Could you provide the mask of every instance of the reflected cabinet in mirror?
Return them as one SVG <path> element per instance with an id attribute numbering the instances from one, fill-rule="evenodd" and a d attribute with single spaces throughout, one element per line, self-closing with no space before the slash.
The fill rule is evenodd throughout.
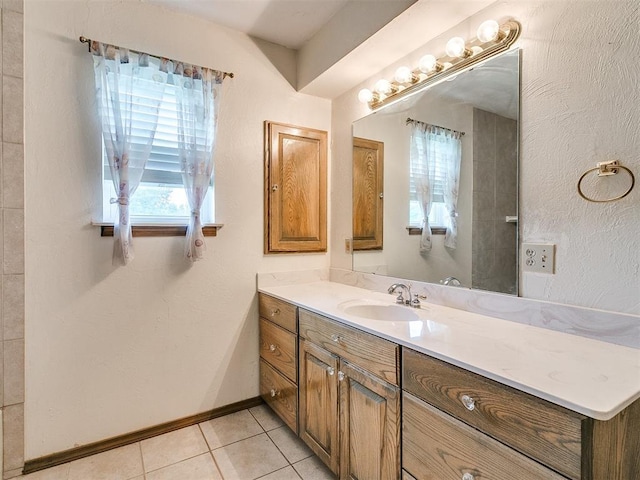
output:
<path id="1" fill-rule="evenodd" d="M 354 235 L 353 270 L 357 271 L 511 294 L 518 294 L 518 124 L 520 85 L 519 50 L 512 50 L 380 110 L 353 123 L 354 151 L 353 163 Z M 363 151 L 362 146 L 379 145 L 384 152 L 384 168 L 376 159 L 374 149 Z M 366 238 L 368 243 L 357 240 Z"/>

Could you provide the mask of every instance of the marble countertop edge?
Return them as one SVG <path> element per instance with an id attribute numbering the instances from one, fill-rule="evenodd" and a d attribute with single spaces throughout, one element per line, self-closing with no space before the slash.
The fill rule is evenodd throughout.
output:
<path id="1" fill-rule="evenodd" d="M 640 350 L 587 338 L 505 320 L 425 302 L 419 312 L 420 320 L 411 327 L 408 322 L 396 322 L 369 320 L 347 314 L 340 310 L 340 303 L 357 299 L 393 304 L 393 298 L 385 294 L 347 285 L 322 280 L 295 285 L 258 286 L 260 292 L 270 295 L 331 319 L 357 328 L 530 394 L 597 420 L 609 420 L 640 397 Z M 411 328 L 419 325 L 426 333 L 412 336 Z"/>

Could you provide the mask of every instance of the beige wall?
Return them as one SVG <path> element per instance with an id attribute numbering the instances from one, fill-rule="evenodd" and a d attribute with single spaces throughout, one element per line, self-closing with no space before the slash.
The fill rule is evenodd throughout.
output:
<path id="1" fill-rule="evenodd" d="M 587 203 L 577 195 L 576 184 L 582 173 L 598 162 L 616 158 L 640 175 L 638 168 L 638 146 L 640 142 L 640 92 L 637 88 L 640 66 L 631 53 L 640 50 L 639 13 L 636 0 L 602 1 L 550 1 L 500 1 L 464 22 L 335 100 L 332 112 L 333 155 L 332 240 L 335 245 L 349 237 L 352 211 L 343 207 L 349 201 L 351 178 L 350 152 L 351 148 L 350 128 L 352 122 L 368 113 L 368 108 L 356 101 L 359 88 L 372 86 L 379 77 L 392 78 L 394 70 L 402 64 L 416 65 L 420 57 L 427 53 L 442 54 L 446 40 L 455 35 L 471 38 L 479 24 L 488 18 L 505 19 L 512 17 L 522 22 L 522 34 L 517 44 L 522 50 L 520 234 L 523 242 L 553 242 L 557 247 L 555 275 L 529 273 L 521 274 L 523 296 L 531 298 L 640 315 L 640 187 L 620 202 L 608 204 Z M 333 249 L 331 266 L 350 269 L 351 258 L 340 249 Z"/>
<path id="2" fill-rule="evenodd" d="M 208 410 L 258 395 L 258 354 L 256 272 L 328 268 L 329 254 L 263 256 L 263 120 L 271 120 L 329 131 L 331 101 L 297 93 L 248 36 L 142 2 L 48 1 L 29 0 L 25 7 L 26 51 L 26 206 L 25 231 L 28 253 L 26 263 L 27 360 L 25 458 L 30 459 Z M 99 228 L 91 226 L 99 187 L 100 139 L 95 120 L 92 61 L 86 46 L 77 42 L 80 35 L 236 73 L 235 79 L 225 81 L 226 94 L 221 109 L 216 170 L 217 221 L 224 224 L 216 238 L 207 238 L 207 259 L 190 266 L 182 257 L 184 238 L 135 238 L 136 259 L 127 267 L 111 266 L 112 238 L 100 238 Z"/>
<path id="3" fill-rule="evenodd" d="M 23 463 L 24 387 L 24 187 L 23 102 L 23 0 L 3 0 L 1 13 L 2 47 L 2 144 L 0 209 L 2 216 L 0 240 L 2 256 L 1 294 L 2 300 L 0 323 L 2 330 L 3 340 L 0 344 L 0 403 L 3 407 L 2 447 L 0 451 L 3 456 L 0 470 L 5 478 L 13 477 L 19 473 Z"/>

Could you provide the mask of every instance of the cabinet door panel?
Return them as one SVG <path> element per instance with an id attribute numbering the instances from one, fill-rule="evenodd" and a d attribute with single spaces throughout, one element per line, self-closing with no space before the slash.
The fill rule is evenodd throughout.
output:
<path id="1" fill-rule="evenodd" d="M 353 142 L 353 250 L 381 250 L 383 246 L 383 166 L 384 146 L 383 142 L 354 137 Z"/>
<path id="2" fill-rule="evenodd" d="M 326 251 L 327 244 L 326 233 L 326 168 L 327 162 L 327 132 L 313 129 L 280 124 L 273 122 L 265 122 L 265 253 L 290 252 Z"/>
<path id="3" fill-rule="evenodd" d="M 341 445 L 340 478 L 352 480 L 396 480 L 400 475 L 399 452 L 399 389 L 392 385 L 343 360 L 339 369 L 344 376 L 339 385 L 340 405 L 340 439 Z"/>
<path id="4" fill-rule="evenodd" d="M 337 357 L 301 338 L 299 350 L 299 364 L 300 412 L 299 416 L 300 426 L 300 437 L 333 472 L 337 473 L 339 459 L 337 381 L 338 361 Z"/>

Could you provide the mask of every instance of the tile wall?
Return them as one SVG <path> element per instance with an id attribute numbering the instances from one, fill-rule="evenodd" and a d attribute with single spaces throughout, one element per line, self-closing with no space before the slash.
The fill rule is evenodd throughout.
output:
<path id="1" fill-rule="evenodd" d="M 506 223 L 506 216 L 517 216 L 517 189 L 518 181 L 517 160 L 518 156 L 517 121 L 483 110 L 474 108 L 473 117 L 473 209 L 472 288 L 497 292 L 515 294 L 518 276 L 517 263 L 517 223 Z"/>
<path id="2" fill-rule="evenodd" d="M 23 0 L 2 0 L 0 25 L 2 42 L 1 59 L 1 78 L 2 88 L 0 97 L 2 142 L 0 156 L 0 210 L 1 214 L 0 235 L 2 262 L 0 324 L 2 328 L 2 341 L 0 345 L 0 379 L 0 400 L 3 412 L 3 479 L 11 478 L 20 474 L 24 463 L 24 250 L 24 163 L 23 72 Z"/>

